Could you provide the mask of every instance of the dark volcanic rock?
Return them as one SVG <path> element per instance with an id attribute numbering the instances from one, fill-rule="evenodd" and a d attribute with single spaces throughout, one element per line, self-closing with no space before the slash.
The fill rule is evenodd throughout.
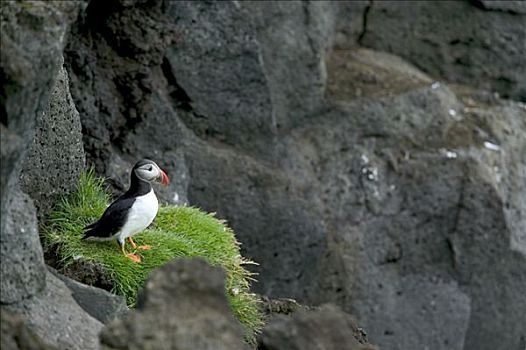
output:
<path id="1" fill-rule="evenodd" d="M 41 291 L 45 286 L 45 274 L 46 270 L 39 238 L 36 219 L 36 211 L 31 199 L 19 189 L 9 188 L 9 198 L 3 197 L 1 206 L 5 206 L 2 212 L 2 220 L 0 254 L 2 262 L 0 266 L 1 274 L 1 303 L 14 303 L 27 298 Z"/>
<path id="2" fill-rule="evenodd" d="M 170 95 L 179 96 L 185 92 L 173 84 L 168 62 L 164 57 L 168 45 L 177 40 L 179 36 L 172 21 L 172 14 L 166 12 L 166 6 L 172 6 L 173 2 L 146 1 L 135 4 L 127 1 L 111 1 L 108 5 L 93 0 L 89 5 L 82 19 L 72 31 L 72 35 L 65 50 L 65 63 L 69 73 L 71 93 L 81 117 L 84 146 L 88 161 L 95 166 L 99 174 L 109 177 L 117 193 L 127 188 L 129 171 L 138 158 L 149 158 L 156 161 L 172 178 L 170 187 L 157 190 L 161 199 L 179 204 L 186 203 L 186 187 L 189 180 L 186 171 L 184 156 L 175 148 L 184 142 L 185 126 L 174 111 L 182 102 L 171 99 Z"/>
<path id="3" fill-rule="evenodd" d="M 268 153 L 273 146 L 272 139 L 275 134 L 275 123 L 270 106 L 270 93 L 260 61 L 262 56 L 252 23 L 246 20 L 246 15 L 234 1 L 206 3 L 202 2 L 169 2 L 166 12 L 174 22 L 179 38 L 176 44 L 171 46 L 166 54 L 168 64 L 166 68 L 177 79 L 177 83 L 185 94 L 193 114 L 182 113 L 181 118 L 199 137 L 217 139 L 251 153 Z"/>
<path id="4" fill-rule="evenodd" d="M 316 198 L 312 198 L 307 185 L 291 178 L 289 173 L 280 168 L 228 149 L 197 147 L 187 154 L 190 172 L 193 175 L 188 194 L 193 201 L 208 211 L 217 211 L 220 216 L 228 218 L 237 236 L 243 244 L 243 253 L 256 261 L 264 262 L 258 270 L 258 279 L 263 284 L 255 286 L 262 292 L 273 297 L 290 297 L 304 300 L 312 282 L 314 268 L 324 247 L 323 224 L 320 220 L 321 212 Z"/>
<path id="5" fill-rule="evenodd" d="M 495 11 L 501 11 L 513 13 L 518 14 L 526 14 L 526 4 L 524 1 L 512 0 L 503 1 L 487 0 L 473 0 L 472 4 L 486 10 Z"/>
<path id="6" fill-rule="evenodd" d="M 99 331 L 103 328 L 103 324 L 90 316 L 80 307 L 72 296 L 69 288 L 58 278 L 51 273 L 46 271 L 44 275 L 46 279 L 46 287 L 42 292 L 20 302 L 3 306 L 8 310 L 21 315 L 26 319 L 28 328 L 32 330 L 47 343 L 62 349 L 83 350 L 98 349 L 99 345 L 97 340 Z"/>
<path id="7" fill-rule="evenodd" d="M 255 25 L 257 42 L 261 52 L 261 67 L 266 77 L 265 85 L 270 95 L 272 104 L 265 107 L 271 112 L 278 134 L 292 127 L 305 123 L 324 106 L 324 96 L 327 77 L 325 67 L 325 52 L 330 49 L 336 10 L 335 3 L 320 1 L 303 2 L 297 1 L 281 1 L 269 2 L 247 1 L 238 3 L 246 10 L 246 14 Z"/>
<path id="8" fill-rule="evenodd" d="M 35 202 L 39 215 L 44 215 L 63 197 L 76 188 L 81 171 L 85 168 L 85 159 L 82 144 L 82 136 L 79 115 L 74 106 L 69 90 L 67 73 L 64 68 L 60 68 L 49 98 L 49 104 L 42 114 L 37 116 L 35 137 L 26 157 L 23 168 L 20 181 L 23 190 L 30 195 Z"/>
<path id="9" fill-rule="evenodd" d="M 357 43 L 399 54 L 437 79 L 465 82 L 518 99 L 522 98 L 524 45 L 520 10 L 485 10 L 465 2 L 446 3 L 292 2 L 277 3 L 143 2 L 112 1 L 109 7 L 93 1 L 64 52 L 73 97 L 81 115 L 87 157 L 101 175 L 111 177 L 116 193 L 126 186 L 128 169 L 138 157 L 151 157 L 178 177 L 160 196 L 166 202 L 187 201 L 227 219 L 243 244 L 243 253 L 260 264 L 257 290 L 272 297 L 291 297 L 307 304 L 331 301 L 357 316 L 371 335 L 373 342 L 390 349 L 420 349 L 428 343 L 439 349 L 471 349 L 518 348 L 523 345 L 524 303 L 523 292 L 526 288 L 526 214 L 525 105 L 501 100 L 490 91 L 474 91 L 464 95 L 465 86 L 447 87 L 394 55 L 356 47 Z"/>
<path id="10" fill-rule="evenodd" d="M 432 1 L 409 2 L 405 1 L 387 2 L 383 1 L 371 2 L 365 5 L 361 2 L 351 2 L 344 5 L 339 21 L 338 31 L 355 35 L 338 35 L 337 45 L 341 47 L 355 46 L 356 42 L 364 46 L 393 53 L 401 56 L 431 75 L 453 82 L 468 84 L 488 90 L 498 91 L 501 95 L 526 102 L 526 24 L 526 9 L 523 1 L 458 1 L 454 2 Z M 362 26 L 358 32 L 353 28 L 356 22 L 362 22 Z"/>
<path id="11" fill-rule="evenodd" d="M 136 310 L 129 313 L 124 318 L 113 321 L 101 334 L 101 342 L 104 349 L 172 349 L 191 350 L 196 349 L 225 350 L 246 349 L 247 345 L 243 341 L 243 333 L 241 325 L 232 316 L 224 291 L 225 273 L 219 268 L 210 266 L 204 260 L 198 259 L 185 260 L 181 259 L 165 265 L 151 273 Z"/>
<path id="12" fill-rule="evenodd" d="M 121 317 L 129 311 L 124 297 L 110 293 L 102 289 L 86 285 L 78 282 L 60 274 L 52 268 L 48 267 L 48 270 L 62 281 L 68 287 L 72 294 L 72 296 L 82 309 L 83 309 L 94 318 L 103 323 L 106 324 L 116 318 Z"/>
<path id="13" fill-rule="evenodd" d="M 523 105 L 501 101 L 495 106 L 481 105 L 463 108 L 451 93 L 436 85 L 432 87 L 377 101 L 349 103 L 341 107 L 349 117 L 321 121 L 325 126 L 311 126 L 296 136 L 297 148 L 310 144 L 323 145 L 316 163 L 327 197 L 322 199 L 335 209 L 328 214 L 330 224 L 328 250 L 318 272 L 320 286 L 312 289 L 313 301 L 333 300 L 358 317 L 376 343 L 394 349 L 417 349 L 423 344 L 432 344 L 434 349 L 492 349 L 506 344 L 507 348 L 520 347 L 525 316 L 517 311 L 525 307 L 521 291 L 526 289 L 524 242 L 524 180 L 526 136 L 526 112 Z M 349 140 L 356 123 L 363 124 L 362 133 L 374 129 L 378 133 Z M 346 192 L 333 192 L 342 181 L 349 186 Z M 343 148 L 349 149 L 349 158 L 336 155 Z M 336 143 L 321 142 L 328 134 Z M 428 329 L 421 338 L 415 329 Z M 505 332 L 493 332 L 506 323 Z"/>
<path id="14" fill-rule="evenodd" d="M 104 267 L 99 263 L 91 261 L 86 261 L 79 259 L 64 267 L 58 267 L 60 273 L 76 281 L 78 281 L 86 285 L 97 287 L 106 290 L 110 291 L 113 287 L 114 282 L 109 276 Z"/>
<path id="15" fill-rule="evenodd" d="M 312 309 L 312 307 L 301 305 L 293 299 L 285 298 L 271 299 L 266 296 L 261 297 L 262 301 L 262 309 L 264 313 L 267 317 L 272 317 L 276 315 L 288 315 L 303 309 L 308 310 Z"/>
<path id="16" fill-rule="evenodd" d="M 365 342 L 362 332 L 351 315 L 347 314 L 336 307 L 332 305 L 325 305 L 314 311 L 301 310 L 296 312 L 291 316 L 285 316 L 281 315 L 274 317 L 270 323 L 264 328 L 261 338 L 260 349 L 271 350 L 301 350 L 305 349 L 318 350 L 373 350 L 377 348 Z"/>
<path id="17" fill-rule="evenodd" d="M 31 198 L 20 190 L 18 180 L 26 152 L 33 142 L 36 120 L 48 107 L 48 99 L 52 85 L 59 70 L 62 52 L 68 28 L 77 15 L 82 3 L 70 1 L 66 2 L 1 2 L 1 56 L 0 75 L 2 79 L 1 100 L 1 150 L 2 154 L 1 195 L 1 237 L 0 241 L 1 273 L 1 293 L 2 311 L 7 310 L 25 317 L 27 327 L 46 342 L 59 348 L 78 349 L 98 349 L 96 338 L 102 324 L 85 313 L 71 296 L 69 289 L 57 278 L 46 271 L 37 229 L 36 211 Z M 15 335 L 19 347 L 40 345 L 28 336 L 27 341 Z M 44 117 L 57 117 L 52 112 Z M 24 336 L 26 330 L 20 330 L 20 336 Z M 40 203 L 48 208 L 51 203 Z"/>
<path id="18" fill-rule="evenodd" d="M 1 2 L 1 52 L 0 77 L 3 83 L 0 92 L 1 100 L 1 152 L 2 156 L 1 193 L 1 234 L 0 245 L 2 262 L 1 303 L 13 303 L 27 298 L 41 290 L 45 283 L 45 267 L 37 232 L 35 211 L 32 201 L 19 190 L 18 179 L 24 156 L 33 139 L 36 116 L 41 114 L 47 106 L 50 88 L 58 69 L 66 32 L 70 23 L 75 18 L 80 3 L 72 2 L 31 2 L 27 3 L 15 2 Z"/>
<path id="19" fill-rule="evenodd" d="M 53 350 L 55 348 L 46 344 L 25 325 L 23 318 L 2 308 L 1 311 L 1 327 L 0 348 L 4 350 Z"/>
<path id="20" fill-rule="evenodd" d="M 360 98 L 378 98 L 398 94 L 430 85 L 433 80 L 399 57 L 385 53 L 362 48 L 352 50 L 334 48 L 327 57 L 327 63 L 328 83 L 326 93 L 327 97 L 336 101 L 347 101 Z"/>
<path id="21" fill-rule="evenodd" d="M 79 2 L 70 1 L 53 3 L 43 2 L 33 2 L 25 4 L 18 2 L 2 2 L 1 27 L 1 59 L 0 76 L 3 83 L 0 91 L 1 101 L 1 123 L 6 129 L 2 128 L 2 140 L 10 134 L 22 139 L 14 144 L 19 147 L 10 152 L 12 160 L 8 164 L 2 161 L 2 185 L 1 190 L 3 197 L 8 191 L 4 190 L 7 184 L 11 184 L 12 174 L 17 178 L 22 164 L 20 161 L 31 143 L 34 132 L 36 116 L 41 114 L 47 106 L 49 93 L 59 65 L 67 31 L 69 25 L 75 17 L 79 8 Z"/>
<path id="22" fill-rule="evenodd" d="M 166 6 L 156 2 L 147 2 L 135 7 L 116 1 L 115 8 L 97 8 L 97 2 L 91 2 L 83 22 L 76 28 L 65 52 L 65 60 L 71 82 L 71 89 L 85 131 L 84 144 L 88 160 L 96 166 L 99 174 L 110 177 L 117 193 L 126 187 L 130 168 L 139 156 L 152 158 L 174 175 L 174 180 L 168 189 L 160 191 L 159 198 L 172 203 L 185 203 L 187 190 L 193 203 L 228 218 L 246 248 L 244 253 L 258 261 L 264 261 L 259 277 L 276 296 L 302 297 L 309 286 L 310 273 L 323 247 L 323 231 L 309 197 L 305 198 L 303 184 L 297 185 L 268 158 L 274 155 L 271 99 L 265 81 L 265 67 L 259 66 L 260 47 L 254 42 L 258 33 L 247 21 L 247 12 L 234 2 L 222 3 L 168 2 Z M 113 28 L 119 28 L 120 42 L 108 38 Z M 135 29 L 138 25 L 148 27 L 148 36 L 139 35 Z M 248 154 L 260 154 L 264 161 Z M 213 57 L 213 62 L 205 61 L 208 56 Z M 122 27 L 121 22 L 133 23 Z M 98 20 L 103 13 L 105 21 Z M 286 60 L 281 67 L 285 71 Z M 225 77 L 225 71 L 232 76 Z"/>

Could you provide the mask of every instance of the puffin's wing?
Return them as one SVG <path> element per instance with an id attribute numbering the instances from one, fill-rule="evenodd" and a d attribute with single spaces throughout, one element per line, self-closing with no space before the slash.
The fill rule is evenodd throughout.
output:
<path id="1" fill-rule="evenodd" d="M 84 227 L 83 230 L 85 230 L 95 227 L 98 223 L 98 221 L 96 221 Z"/>
<path id="2" fill-rule="evenodd" d="M 82 239 L 90 237 L 106 238 L 110 238 L 119 232 L 119 231 L 124 225 L 127 219 L 130 210 L 136 198 L 119 198 L 108 207 L 98 221 L 85 227 L 86 230 Z"/>

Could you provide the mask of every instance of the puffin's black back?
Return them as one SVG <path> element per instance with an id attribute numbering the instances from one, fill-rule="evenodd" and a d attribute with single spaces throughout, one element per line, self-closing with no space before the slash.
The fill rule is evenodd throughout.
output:
<path id="1" fill-rule="evenodd" d="M 85 227 L 84 230 L 86 230 L 82 239 L 85 239 L 89 237 L 110 238 L 119 232 L 126 222 L 129 211 L 135 201 L 135 198 L 124 198 L 121 196 L 107 208 L 99 220 Z"/>

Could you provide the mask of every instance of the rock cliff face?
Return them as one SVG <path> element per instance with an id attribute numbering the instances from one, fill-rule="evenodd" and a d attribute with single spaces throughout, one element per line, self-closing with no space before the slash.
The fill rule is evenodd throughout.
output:
<path id="1" fill-rule="evenodd" d="M 35 208 L 31 199 L 19 189 L 18 179 L 24 158 L 34 137 L 36 115 L 40 115 L 47 108 L 49 95 L 60 63 L 63 48 L 65 44 L 65 34 L 78 9 L 78 4 L 73 2 L 54 6 L 44 3 L 29 4 L 25 7 L 12 2 L 2 3 L 1 32 L 1 64 L 0 75 L 2 82 L 1 99 L 2 103 L 1 114 L 1 238 L 0 243 L 2 260 L 1 303 L 13 303 L 26 299 L 44 289 L 46 272 L 36 226 Z"/>
<path id="2" fill-rule="evenodd" d="M 2 89 L 2 115 L 1 134 L 2 162 L 1 237 L 0 242 L 2 319 L 6 311 L 24 317 L 10 326 L 2 324 L 2 339 L 9 333 L 15 341 L 6 344 L 7 348 L 45 348 L 44 343 L 60 348 L 83 349 L 98 349 L 97 335 L 103 325 L 84 312 L 74 299 L 69 288 L 59 279 L 47 271 L 38 235 L 36 210 L 32 200 L 35 200 L 42 213 L 51 207 L 51 200 L 57 200 L 56 193 L 65 193 L 74 186 L 72 182 L 81 169 L 75 165 L 83 162 L 82 146 L 79 142 L 80 128 L 68 128 L 68 124 L 79 125 L 68 90 L 66 73 L 62 66 L 62 54 L 69 25 L 74 21 L 82 4 L 75 2 L 48 3 L 44 2 L 3 2 L 1 28 L 2 57 L 0 70 L 3 82 Z M 20 189 L 20 172 L 22 168 L 27 169 L 22 180 L 22 185 L 31 194 L 32 198 Z M 58 181 L 69 179 L 53 193 Z M 66 150 L 58 147 L 57 143 L 73 146 Z M 63 141 L 55 132 L 64 134 L 68 141 Z M 30 330 L 25 330 L 24 321 Z M 39 341 L 38 337 L 44 338 L 44 342 Z"/>
<path id="3" fill-rule="evenodd" d="M 60 67 L 49 97 L 49 104 L 42 114 L 37 115 L 35 127 L 35 136 L 26 156 L 20 179 L 22 190 L 28 194 L 35 202 L 38 212 L 41 216 L 47 214 L 55 203 L 76 187 L 81 172 L 85 167 L 85 157 L 82 144 L 82 136 L 79 116 L 71 97 L 69 90 L 69 83 L 67 73 L 60 61 Z"/>
<path id="4" fill-rule="evenodd" d="M 166 201 L 185 199 L 227 218 L 243 241 L 245 253 L 261 264 L 258 290 L 271 296 L 294 297 L 306 303 L 332 301 L 357 314 L 378 344 L 394 349 L 431 348 L 462 349 L 516 347 L 524 341 L 521 291 L 526 288 L 524 247 L 525 217 L 524 193 L 526 112 L 523 104 L 501 100 L 479 88 L 522 100 L 524 60 L 524 14 L 518 10 L 495 11 L 469 2 L 450 4 L 289 2 L 285 3 L 217 3 L 145 2 L 135 7 L 116 1 L 111 9 L 91 4 L 66 49 L 66 63 L 72 78 L 72 94 L 81 113 L 86 151 L 99 172 L 115 180 L 117 190 L 123 187 L 121 165 L 138 154 L 162 158 L 181 184 L 163 195 Z M 482 31 L 476 31 L 480 22 L 491 24 Z M 407 61 L 378 50 L 398 54 Z M 140 26 L 146 34 L 137 34 Z"/>
<path id="5" fill-rule="evenodd" d="M 301 310 L 296 312 L 291 316 L 278 315 L 273 318 L 265 329 L 262 335 L 262 339 L 260 348 L 271 350 L 299 350 L 303 349 L 322 350 L 376 350 L 377 348 L 367 343 L 364 339 L 363 331 L 357 327 L 356 322 L 350 315 L 343 312 L 332 305 L 323 305 L 317 310 L 312 311 Z"/>
<path id="6" fill-rule="evenodd" d="M 421 1 L 417 2 L 403 1 L 388 2 L 380 1 L 363 1 L 349 2 L 345 5 L 346 9 L 340 17 L 337 26 L 338 35 L 336 43 L 340 48 L 351 47 L 357 42 L 364 46 L 396 54 L 408 60 L 433 77 L 451 82 L 467 84 L 483 89 L 497 91 L 503 96 L 526 102 L 526 90 L 524 58 L 526 54 L 526 30 L 524 23 L 526 12 L 526 4 L 522 1 L 491 1 L 471 0 L 469 1 L 445 2 Z"/>
<path id="7" fill-rule="evenodd" d="M 526 273 L 526 109 L 525 105 L 526 13 L 522 2 L 465 1 L 461 2 L 198 2 L 110 0 L 106 2 L 2 3 L 1 121 L 2 171 L 2 299 L 9 309 L 32 317 L 54 309 L 52 290 L 66 299 L 74 318 L 99 330 L 103 325 L 76 303 L 74 290 L 46 271 L 38 239 L 36 212 L 44 216 L 58 196 L 71 190 L 85 159 L 101 175 L 108 177 L 116 194 L 125 189 L 128 168 L 140 156 L 155 159 L 176 180 L 160 194 L 165 202 L 195 204 L 228 220 L 243 243 L 244 254 L 260 263 L 257 291 L 272 297 L 293 297 L 307 304 L 334 303 L 357 316 L 373 343 L 387 349 L 521 349 L 525 347 Z M 308 331 L 321 314 L 296 317 L 291 324 Z M 275 344 L 282 333 L 279 325 L 268 329 L 266 344 Z M 39 335 L 47 335 L 38 323 L 28 324 Z M 347 319 L 336 311 L 323 318 Z M 130 318 L 150 317 L 146 309 Z M 49 336 L 51 345 L 66 345 Z M 91 340 L 85 348 L 99 346 Z M 49 181 L 42 175 L 52 171 Z M 293 340 L 300 347 L 303 339 Z"/>

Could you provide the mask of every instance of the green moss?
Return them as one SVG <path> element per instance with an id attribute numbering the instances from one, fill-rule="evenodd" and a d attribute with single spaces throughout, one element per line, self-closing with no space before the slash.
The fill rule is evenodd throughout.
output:
<path id="1" fill-rule="evenodd" d="M 138 265 L 123 255 L 115 242 L 108 241 L 104 242 L 81 241 L 83 227 L 99 218 L 109 202 L 109 196 L 104 190 L 104 181 L 95 177 L 91 171 L 81 176 L 77 192 L 60 203 L 57 210 L 53 212 L 44 228 L 44 243 L 46 247 L 55 249 L 63 265 L 67 265 L 78 259 L 100 263 L 111 276 L 114 282 L 113 292 L 126 297 L 127 302 L 131 307 L 135 306 L 138 291 L 144 284 L 150 271 L 177 257 L 202 257 L 212 264 L 224 267 L 227 272 L 226 293 L 233 313 L 244 326 L 247 341 L 253 343 L 263 324 L 262 315 L 259 309 L 260 299 L 254 294 L 250 293 L 249 286 L 253 275 L 242 266 L 253 263 L 240 256 L 239 245 L 232 230 L 226 226 L 224 222 L 196 208 L 180 206 L 167 206 L 161 207 L 153 226 L 133 238 L 139 245 L 146 244 L 153 246 L 151 250 L 135 252 L 141 255 L 142 261 Z M 127 250 L 132 248 L 127 244 Z"/>

